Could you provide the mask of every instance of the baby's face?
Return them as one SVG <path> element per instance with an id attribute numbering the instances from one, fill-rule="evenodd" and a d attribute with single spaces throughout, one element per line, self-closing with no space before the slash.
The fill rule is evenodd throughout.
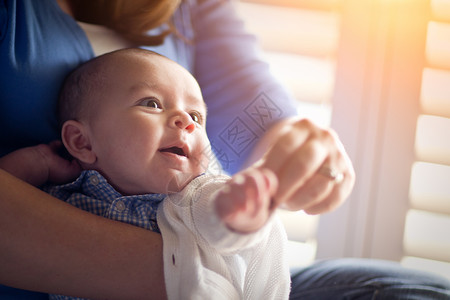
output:
<path id="1" fill-rule="evenodd" d="M 122 59 L 115 61 L 107 73 L 107 86 L 101 89 L 101 93 L 94 107 L 94 113 L 90 115 L 87 128 L 91 139 L 92 149 L 97 157 L 95 169 L 99 170 L 118 191 L 125 194 L 164 193 L 180 191 L 190 180 L 205 172 L 208 163 L 209 143 L 205 129 L 206 115 L 206 108 L 197 82 L 184 68 L 166 58 L 155 55 L 129 55 Z"/>

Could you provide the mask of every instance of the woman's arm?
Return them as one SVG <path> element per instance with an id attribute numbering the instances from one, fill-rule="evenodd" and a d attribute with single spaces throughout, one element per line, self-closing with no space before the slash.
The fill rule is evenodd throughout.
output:
<path id="1" fill-rule="evenodd" d="M 278 121 L 297 114 L 293 99 L 286 90 L 273 76 L 267 63 L 261 59 L 261 52 L 257 39 L 246 31 L 243 22 L 237 15 L 234 9 L 232 1 L 226 0 L 198 0 L 198 5 L 193 12 L 193 24 L 195 36 L 194 74 L 202 89 L 203 96 L 208 107 L 208 115 L 207 128 L 213 149 L 224 170 L 232 174 L 242 169 L 243 165 L 258 142 L 272 125 Z"/>
<path id="2" fill-rule="evenodd" d="M 195 75 L 202 89 L 209 115 L 207 128 L 212 148 L 225 171 L 235 173 L 249 162 L 251 163 L 263 157 L 262 166 L 271 170 L 278 176 L 279 188 L 274 196 L 275 202 L 293 210 L 304 210 L 309 213 L 316 214 L 333 210 L 347 198 L 353 187 L 355 176 L 352 165 L 336 134 L 330 129 L 321 128 L 306 120 L 299 120 L 292 98 L 272 75 L 267 64 L 260 59 L 260 52 L 256 39 L 245 31 L 244 24 L 237 16 L 230 1 L 216 0 L 198 0 L 198 6 L 194 20 L 195 38 Z M 343 176 L 343 181 L 337 182 L 322 174 L 322 170 L 330 170 Z"/>
<path id="3" fill-rule="evenodd" d="M 0 169 L 0 282 L 14 287 L 51 293 L 58 293 L 93 298 L 126 299 L 157 298 L 165 298 L 162 253 L 162 241 L 160 235 L 137 227 L 103 218 L 83 211 L 53 197 L 16 178 Z"/>
<path id="4" fill-rule="evenodd" d="M 274 197 L 277 204 L 282 204 L 289 209 L 298 210 L 302 209 L 313 214 L 322 213 L 334 209 L 344 201 L 351 191 L 355 180 L 355 176 L 352 165 L 339 140 L 332 130 L 319 127 L 308 121 L 298 119 L 296 109 L 291 97 L 282 86 L 272 75 L 267 64 L 260 59 L 260 52 L 256 38 L 245 31 L 244 24 L 237 16 L 230 1 L 216 0 L 198 0 L 198 6 L 194 20 L 195 38 L 195 75 L 202 88 L 209 115 L 207 128 L 212 148 L 225 171 L 234 173 L 264 156 L 263 166 L 276 173 L 280 186 Z M 321 174 L 321 170 L 332 170 L 342 175 L 344 179 L 338 183 Z"/>

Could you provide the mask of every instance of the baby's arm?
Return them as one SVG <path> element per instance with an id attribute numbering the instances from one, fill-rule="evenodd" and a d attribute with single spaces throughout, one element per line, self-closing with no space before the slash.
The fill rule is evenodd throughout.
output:
<path id="1" fill-rule="evenodd" d="M 31 147 L 22 148 L 0 158 L 0 168 L 8 172 L 18 178 L 35 186 L 39 186 L 47 182 L 58 183 L 66 183 L 75 178 L 80 174 L 81 170 L 80 166 L 75 160 L 69 161 L 58 155 L 58 150 L 63 147 L 61 142 L 56 141 L 47 145 L 43 144 Z"/>
<path id="2" fill-rule="evenodd" d="M 249 168 L 233 176 L 231 180 L 227 182 L 227 186 L 217 195 L 215 205 L 219 218 L 223 220 L 227 227 L 234 231 L 242 233 L 248 233 L 256 231 L 262 227 L 266 222 L 275 208 L 271 200 L 278 187 L 278 182 L 274 173 L 268 169 L 256 168 Z"/>

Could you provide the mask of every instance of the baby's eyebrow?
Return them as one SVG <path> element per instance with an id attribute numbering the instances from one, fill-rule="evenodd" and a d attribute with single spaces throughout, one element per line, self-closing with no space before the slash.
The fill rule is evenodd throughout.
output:
<path id="1" fill-rule="evenodd" d="M 201 106 L 202 106 L 205 112 L 205 116 L 207 114 L 208 110 L 208 108 L 206 104 L 203 100 L 199 101 L 201 102 Z"/>
<path id="2" fill-rule="evenodd" d="M 156 88 L 156 85 L 154 84 L 148 84 L 150 83 L 143 81 L 137 82 L 139 83 L 134 84 L 129 88 L 130 92 L 133 92 L 138 91 L 144 89 L 148 89 L 152 90 Z"/>
<path id="3" fill-rule="evenodd" d="M 206 103 L 202 100 L 204 99 L 200 99 L 196 97 L 192 97 L 194 103 L 191 105 L 194 105 L 196 107 L 201 107 L 204 111 L 205 117 L 206 117 L 208 110 Z"/>

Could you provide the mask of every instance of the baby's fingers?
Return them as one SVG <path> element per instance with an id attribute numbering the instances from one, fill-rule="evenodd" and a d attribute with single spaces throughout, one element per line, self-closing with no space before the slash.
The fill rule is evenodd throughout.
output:
<path id="1" fill-rule="evenodd" d="M 252 232 L 262 227 L 269 217 L 274 208 L 271 203 L 271 197 L 276 191 L 278 183 L 275 175 L 272 171 L 254 168 L 246 170 L 236 175 L 227 183 L 227 187 L 220 193 L 217 199 L 216 207 L 220 217 L 231 229 L 241 232 Z"/>

